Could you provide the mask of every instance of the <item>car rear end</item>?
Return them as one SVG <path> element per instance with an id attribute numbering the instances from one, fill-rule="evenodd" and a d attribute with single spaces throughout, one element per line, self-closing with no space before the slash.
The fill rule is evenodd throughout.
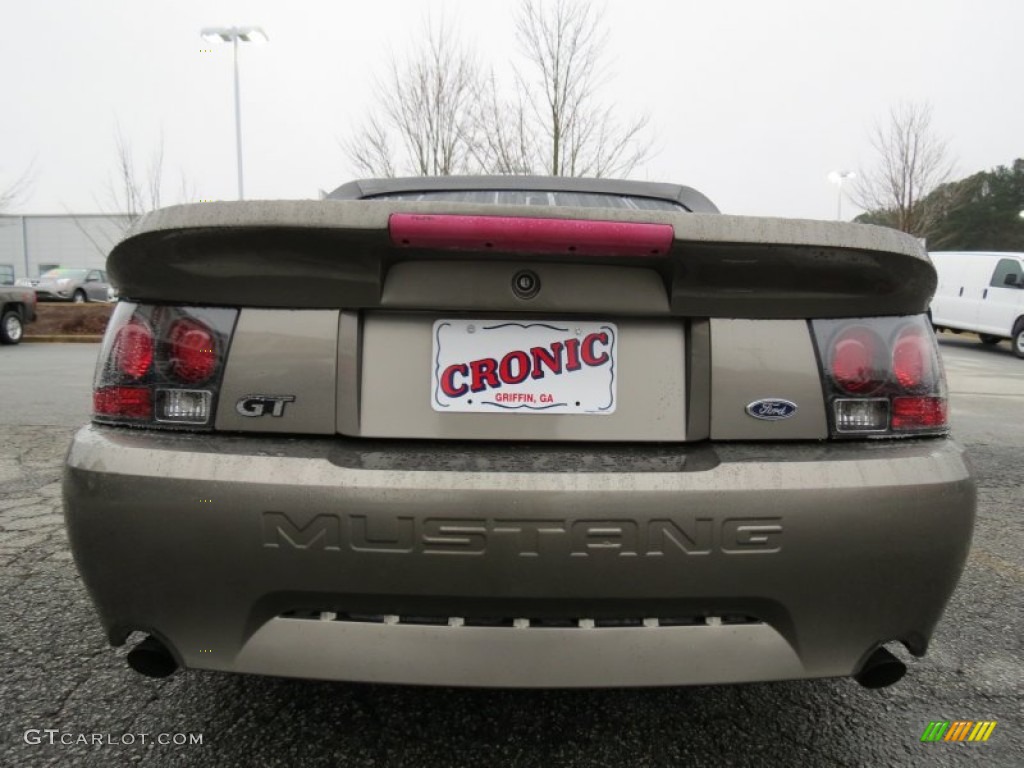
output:
<path id="1" fill-rule="evenodd" d="M 914 240 L 885 230 L 848 225 L 731 217 L 683 210 L 683 206 L 551 207 L 401 199 L 207 205 L 157 211 L 111 254 L 109 268 L 123 294 L 106 334 L 96 375 L 93 423 L 75 435 L 64 478 L 67 523 L 76 560 L 112 644 L 139 630 L 151 637 L 134 654 L 136 668 L 158 675 L 176 666 L 325 679 L 450 685 L 553 687 L 695 684 L 856 675 L 871 683 L 885 643 L 899 642 L 921 656 L 962 571 L 974 521 L 974 484 L 960 448 L 949 438 L 944 374 L 924 311 L 935 285 L 934 271 Z"/>

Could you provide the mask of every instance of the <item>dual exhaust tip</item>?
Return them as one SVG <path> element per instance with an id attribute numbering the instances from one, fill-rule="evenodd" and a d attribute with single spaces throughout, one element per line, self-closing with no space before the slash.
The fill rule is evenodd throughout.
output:
<path id="1" fill-rule="evenodd" d="M 141 674 L 153 678 L 166 678 L 177 670 L 178 664 L 166 645 L 152 636 L 147 636 L 127 654 L 127 660 L 132 669 Z M 907 671 L 905 664 L 883 647 L 879 647 L 869 657 L 860 671 L 853 677 L 859 684 L 870 689 L 877 689 L 891 686 L 903 678 Z"/>
<path id="2" fill-rule="evenodd" d="M 178 664 L 174 657 L 169 650 L 163 643 L 152 636 L 147 636 L 127 654 L 127 662 L 132 669 L 141 674 L 153 678 L 164 678 L 169 676 L 177 670 Z"/>
<path id="3" fill-rule="evenodd" d="M 853 678 L 865 688 L 876 689 L 891 686 L 903 678 L 906 673 L 906 665 L 883 647 L 878 647 L 869 657 L 860 671 Z"/>

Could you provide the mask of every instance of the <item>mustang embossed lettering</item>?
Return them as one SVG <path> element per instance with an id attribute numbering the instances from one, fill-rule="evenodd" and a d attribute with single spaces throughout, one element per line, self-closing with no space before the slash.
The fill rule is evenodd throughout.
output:
<path id="1" fill-rule="evenodd" d="M 452 519 L 432 518 L 419 521 L 413 517 L 373 518 L 358 514 L 340 515 L 323 513 L 310 517 L 293 516 L 279 511 L 263 512 L 263 547 L 271 549 L 287 548 L 310 551 L 339 551 L 471 555 L 495 554 L 531 558 L 542 556 L 597 557 L 661 557 L 673 552 L 689 555 L 756 553 L 769 554 L 781 551 L 782 517 L 748 517 L 723 519 L 717 526 L 712 518 L 692 517 L 657 518 L 641 522 L 634 520 L 529 520 L 496 518 Z"/>

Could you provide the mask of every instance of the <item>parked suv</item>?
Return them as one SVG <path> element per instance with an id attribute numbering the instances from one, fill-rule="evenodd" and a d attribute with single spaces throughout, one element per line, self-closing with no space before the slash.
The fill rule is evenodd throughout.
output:
<path id="1" fill-rule="evenodd" d="M 949 437 L 947 390 L 926 310 L 937 278 L 917 240 L 892 230 L 851 224 L 720 215 L 708 198 L 687 187 L 655 183 L 530 177 L 365 180 L 342 186 L 323 201 L 209 203 L 150 212 L 107 261 L 122 294 L 100 351 L 93 392 L 93 422 L 75 435 L 64 473 L 65 514 L 74 557 L 112 645 L 144 632 L 127 660 L 146 675 L 167 675 L 177 667 L 353 681 L 476 686 L 648 686 L 851 676 L 868 686 L 890 685 L 906 670 L 885 644 L 897 643 L 922 656 L 965 564 L 975 516 L 975 484 L 960 447 Z"/>

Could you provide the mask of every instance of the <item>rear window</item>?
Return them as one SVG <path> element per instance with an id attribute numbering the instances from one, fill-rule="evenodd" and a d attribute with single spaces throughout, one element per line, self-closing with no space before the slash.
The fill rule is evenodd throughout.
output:
<path id="1" fill-rule="evenodd" d="M 41 277 L 50 278 L 83 278 L 86 274 L 87 270 L 83 269 L 76 269 L 59 268 L 55 269 L 52 269 L 44 273 Z"/>
<path id="2" fill-rule="evenodd" d="M 505 205 L 527 205 L 552 207 L 612 208 L 616 209 L 670 211 L 687 211 L 685 207 L 678 203 L 656 198 L 580 192 L 513 190 L 435 190 L 437 191 L 403 192 L 374 196 L 367 199 L 380 200 L 394 200 L 424 202 L 448 202 Z"/>

